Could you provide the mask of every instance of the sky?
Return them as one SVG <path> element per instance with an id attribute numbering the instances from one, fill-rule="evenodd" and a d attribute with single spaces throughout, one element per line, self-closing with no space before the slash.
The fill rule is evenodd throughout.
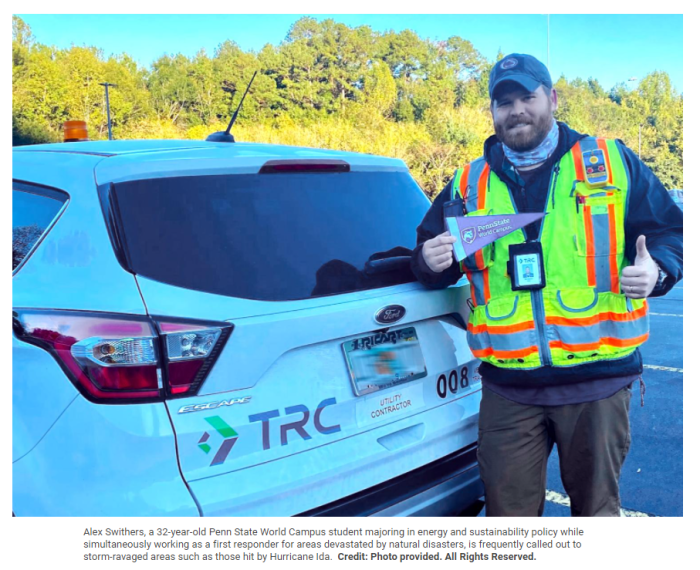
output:
<path id="1" fill-rule="evenodd" d="M 239 15 L 56 15 L 18 14 L 31 28 L 37 42 L 62 48 L 87 45 L 101 48 L 106 56 L 127 53 L 145 68 L 164 54 L 182 53 L 190 58 L 202 48 L 212 57 L 218 45 L 232 39 L 243 49 L 257 51 L 265 44 L 280 45 L 292 25 L 305 14 Z M 592 15 L 554 14 L 549 17 L 549 68 L 554 82 L 563 74 L 569 79 L 595 77 L 606 90 L 635 76 L 639 79 L 656 70 L 668 72 L 675 90 L 683 93 L 683 15 Z M 546 14 L 494 15 L 372 14 L 328 15 L 308 14 L 319 20 L 330 18 L 353 27 L 367 25 L 378 31 L 411 29 L 424 39 L 441 40 L 457 35 L 469 40 L 479 52 L 493 61 L 499 50 L 506 54 L 513 52 L 530 53 L 547 65 L 548 22 Z M 633 81 L 627 84 L 632 88 L 637 84 Z"/>

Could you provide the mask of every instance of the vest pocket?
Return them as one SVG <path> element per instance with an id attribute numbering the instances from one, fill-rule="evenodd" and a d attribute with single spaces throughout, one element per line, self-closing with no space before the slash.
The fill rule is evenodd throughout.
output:
<path id="1" fill-rule="evenodd" d="M 558 366 L 574 365 L 604 359 L 619 358 L 629 353 L 647 339 L 648 327 L 647 306 L 645 302 L 631 301 L 624 296 L 607 291 L 598 291 L 593 288 L 570 288 L 548 293 L 545 297 L 546 333 L 552 355 L 553 363 Z"/>
<path id="2" fill-rule="evenodd" d="M 602 191 L 593 191 L 589 189 L 587 194 L 582 194 L 577 191 L 584 185 L 578 184 L 577 189 L 571 198 L 576 202 L 570 206 L 575 209 L 574 232 L 573 238 L 576 252 L 585 263 L 586 283 L 600 291 L 610 291 L 619 292 L 619 275 L 624 247 L 624 234 L 623 230 L 624 218 L 623 192 L 616 189 L 606 189 Z"/>
<path id="3" fill-rule="evenodd" d="M 546 335 L 555 365 L 569 365 L 580 364 L 582 360 L 591 361 L 597 358 L 601 349 L 601 341 L 599 311 L 600 294 L 593 288 L 587 287 L 579 287 L 554 290 L 545 294 Z"/>
<path id="4" fill-rule="evenodd" d="M 485 305 L 475 307 L 468 327 L 468 341 L 474 356 L 500 367 L 534 368 L 540 365 L 536 330 L 532 315 L 531 297 L 529 291 L 522 294 L 505 295 L 491 300 Z"/>
<path id="5" fill-rule="evenodd" d="M 623 239 L 618 239 L 618 230 L 622 229 L 624 209 L 622 201 L 622 192 L 617 189 L 609 189 L 585 193 L 577 189 L 582 185 L 579 184 L 573 194 L 575 212 L 575 227 L 574 240 L 577 253 L 584 257 L 605 257 L 622 253 L 624 248 Z"/>

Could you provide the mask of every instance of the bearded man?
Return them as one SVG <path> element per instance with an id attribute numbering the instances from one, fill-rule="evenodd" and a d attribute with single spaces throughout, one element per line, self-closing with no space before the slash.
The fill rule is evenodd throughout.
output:
<path id="1" fill-rule="evenodd" d="M 458 170 L 432 205 L 418 229 L 411 265 L 419 281 L 431 289 L 451 286 L 465 274 L 471 285 L 470 316 L 467 333 L 472 354 L 481 360 L 482 392 L 479 425 L 479 465 L 485 489 L 486 516 L 541 516 L 545 506 L 546 467 L 553 445 L 557 444 L 563 485 L 570 498 L 572 516 L 620 516 L 619 476 L 630 445 L 629 409 L 632 383 L 642 377 L 640 347 L 649 336 L 647 297 L 666 294 L 682 277 L 682 214 L 656 176 L 620 141 L 582 135 L 554 119 L 559 100 L 546 67 L 531 55 L 510 54 L 495 64 L 488 81 L 495 135 L 485 141 L 483 157 Z M 455 199 L 467 216 L 547 213 L 542 220 L 497 240 L 457 264 L 453 258 L 454 237 L 444 230 L 443 207 Z M 519 260 L 526 259 L 536 278 L 515 279 Z"/>

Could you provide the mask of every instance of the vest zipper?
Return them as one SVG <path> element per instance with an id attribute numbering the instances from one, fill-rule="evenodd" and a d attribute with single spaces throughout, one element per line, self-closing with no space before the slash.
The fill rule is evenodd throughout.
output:
<path id="1" fill-rule="evenodd" d="M 551 351 L 546 337 L 545 324 L 545 313 L 542 289 L 538 289 L 531 291 L 531 300 L 536 323 L 540 348 L 540 357 L 543 366 L 552 366 Z M 545 213 L 547 210 L 550 198 L 552 199 L 552 208 L 554 208 L 554 193 L 560 169 L 559 162 L 557 162 L 550 177 L 550 181 L 547 198 L 545 204 Z M 544 227 L 546 216 L 541 222 L 540 229 L 537 241 L 541 240 L 542 234 Z"/>
<path id="2" fill-rule="evenodd" d="M 536 317 L 535 321 L 537 326 L 538 338 L 540 346 L 540 356 L 542 365 L 547 366 L 552 366 L 551 352 L 546 338 L 545 329 L 545 313 L 544 309 L 542 289 L 541 289 L 531 291 L 531 300 Z"/>

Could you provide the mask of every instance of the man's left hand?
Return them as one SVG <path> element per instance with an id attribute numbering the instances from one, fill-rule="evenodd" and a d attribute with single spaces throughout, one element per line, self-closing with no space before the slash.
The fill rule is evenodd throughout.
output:
<path id="1" fill-rule="evenodd" d="M 648 297 L 654 288 L 658 279 L 658 266 L 649 253 L 646 247 L 646 239 L 644 235 L 640 235 L 636 243 L 636 247 L 637 253 L 635 258 L 634 265 L 623 268 L 620 281 L 622 292 L 629 298 L 639 299 Z"/>

